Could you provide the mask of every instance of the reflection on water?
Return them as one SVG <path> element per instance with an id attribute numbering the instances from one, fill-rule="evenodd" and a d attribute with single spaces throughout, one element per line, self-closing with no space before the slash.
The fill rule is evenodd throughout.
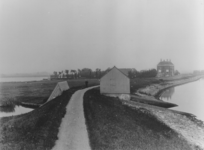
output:
<path id="1" fill-rule="evenodd" d="M 164 91 L 160 97 L 160 99 L 164 100 L 165 101 L 169 101 L 174 93 L 175 89 L 173 86 L 172 88 L 170 88 Z"/>
<path id="2" fill-rule="evenodd" d="M 20 106 L 13 106 L 15 107 L 9 106 L 11 107 L 0 107 L 0 117 L 2 117 L 13 116 L 23 114 L 31 111 L 34 109 L 28 108 L 27 108 Z"/>
<path id="3" fill-rule="evenodd" d="M 169 89 L 169 91 L 165 91 L 161 96 L 160 99 L 164 100 L 165 101 L 171 101 L 171 103 L 174 103 L 178 105 L 177 107 L 170 108 L 176 110 L 190 113 L 195 115 L 200 120 L 204 121 L 204 108 L 203 110 L 204 102 L 204 79 L 200 79 L 200 80 L 186 84 L 175 87 L 173 91 L 173 89 Z"/>

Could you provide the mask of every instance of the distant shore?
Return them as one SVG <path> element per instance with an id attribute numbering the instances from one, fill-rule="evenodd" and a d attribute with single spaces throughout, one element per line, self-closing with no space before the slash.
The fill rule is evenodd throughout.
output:
<path id="1" fill-rule="evenodd" d="M 11 82 L 31 82 L 38 81 L 49 80 L 49 77 L 44 76 L 42 77 L 33 77 L 29 76 L 31 77 L 0 77 L 0 83 Z"/>
<path id="2" fill-rule="evenodd" d="M 204 75 L 202 76 L 198 76 L 187 79 L 183 79 L 178 81 L 176 81 L 172 83 L 171 83 L 159 91 L 154 95 L 155 98 L 159 98 L 164 91 L 168 89 L 173 87 L 178 86 L 192 82 L 194 82 L 204 77 Z"/>
<path id="3" fill-rule="evenodd" d="M 144 88 L 138 89 L 135 94 L 139 94 L 137 95 L 148 97 L 146 96 L 155 97 L 157 99 L 159 99 L 160 95 L 166 90 L 169 88 L 177 86 L 184 84 L 188 84 L 187 83 L 196 81 L 204 77 L 204 75 L 201 75 L 197 76 L 191 76 L 187 78 L 182 78 L 174 80 L 169 80 L 171 81 L 165 80 L 161 83 L 155 84 L 154 84 L 147 86 Z"/>

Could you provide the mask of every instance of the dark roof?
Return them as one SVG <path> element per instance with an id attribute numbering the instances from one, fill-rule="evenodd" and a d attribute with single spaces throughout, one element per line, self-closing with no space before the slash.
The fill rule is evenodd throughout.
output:
<path id="1" fill-rule="evenodd" d="M 174 64 L 170 61 L 160 61 L 157 66 L 174 66 Z"/>
<path id="2" fill-rule="evenodd" d="M 130 70 L 132 73 L 133 69 L 131 68 L 119 68 L 120 71 L 127 76 L 128 76 Z"/>

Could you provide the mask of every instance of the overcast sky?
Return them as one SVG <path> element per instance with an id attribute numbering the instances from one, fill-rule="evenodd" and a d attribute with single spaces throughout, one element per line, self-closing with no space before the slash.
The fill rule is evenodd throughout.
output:
<path id="1" fill-rule="evenodd" d="M 0 73 L 23 73 L 46 71 L 51 73 L 54 71 L 59 71 L 67 69 L 79 69 L 87 67 L 95 70 L 98 67 L 102 69 L 115 66 L 119 68 L 135 68 L 138 70 L 155 68 L 161 59 L 171 59 L 175 66 L 180 72 L 185 71 L 190 71 L 196 69 L 204 69 L 204 5 L 203 0 L 108 0 L 0 0 Z"/>

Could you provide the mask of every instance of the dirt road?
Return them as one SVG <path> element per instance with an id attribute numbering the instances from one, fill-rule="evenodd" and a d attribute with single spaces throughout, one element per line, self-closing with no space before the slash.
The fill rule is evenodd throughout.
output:
<path id="1" fill-rule="evenodd" d="M 89 88 L 88 88 L 81 90 L 80 90 L 73 94 L 73 95 L 69 103 L 66 108 L 66 114 L 61 123 L 58 135 L 58 140 L 57 140 L 55 145 L 53 148 L 53 150 L 63 150 L 67 149 L 72 150 L 91 150 L 89 143 L 88 135 L 85 123 L 84 115 L 83 102 L 83 97 L 85 92 L 90 89 L 95 88 L 93 87 Z"/>

